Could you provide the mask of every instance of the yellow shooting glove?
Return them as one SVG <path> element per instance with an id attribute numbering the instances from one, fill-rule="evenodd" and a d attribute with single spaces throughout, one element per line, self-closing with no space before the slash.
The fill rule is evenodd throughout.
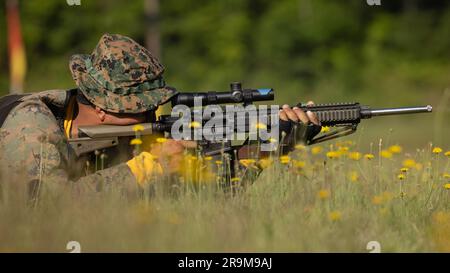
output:
<path id="1" fill-rule="evenodd" d="M 146 182 L 154 175 L 162 175 L 162 168 L 160 164 L 156 161 L 154 156 L 148 152 L 144 151 L 127 162 L 128 166 L 135 177 L 139 185 L 144 186 Z"/>

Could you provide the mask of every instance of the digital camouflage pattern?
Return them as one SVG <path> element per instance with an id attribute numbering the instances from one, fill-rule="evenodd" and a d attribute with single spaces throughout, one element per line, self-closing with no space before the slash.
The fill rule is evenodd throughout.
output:
<path id="1" fill-rule="evenodd" d="M 125 162 L 115 166 L 89 174 L 86 169 L 87 157 L 77 158 L 68 144 L 60 123 L 68 101 L 67 97 L 69 93 L 63 90 L 52 90 L 29 95 L 21 99 L 23 101 L 11 111 L 0 130 L 0 156 L 2 181 L 15 181 L 24 179 L 29 183 L 42 182 L 41 192 L 47 190 L 53 191 L 57 188 L 64 187 L 69 187 L 80 193 L 94 193 L 98 191 L 98 185 L 101 184 L 103 188 L 117 188 L 121 190 L 136 189 L 135 179 Z"/>
<path id="2" fill-rule="evenodd" d="M 154 56 L 146 49 L 130 38 L 116 34 L 105 34 L 101 38 L 98 44 L 91 55 L 73 55 L 70 62 L 70 68 L 73 78 L 82 92 L 90 102 L 104 110 L 115 113 L 139 113 L 155 109 L 160 104 L 164 103 L 177 93 L 175 89 L 167 87 L 162 76 L 164 68 Z"/>
<path id="3" fill-rule="evenodd" d="M 0 129 L 0 173 L 2 180 L 15 181 L 24 180 L 31 185 L 39 184 L 40 191 L 47 189 L 53 190 L 59 187 L 69 187 L 80 193 L 93 193 L 110 188 L 135 192 L 137 184 L 134 176 L 124 161 L 114 166 L 107 166 L 102 170 L 89 168 L 89 160 L 92 155 L 77 158 L 64 133 L 64 118 L 69 99 L 76 94 L 63 90 L 51 90 L 25 96 L 17 106 L 12 109 Z M 125 36 L 104 34 L 91 55 L 74 55 L 70 62 L 70 69 L 78 88 L 90 102 L 106 111 L 116 113 L 140 113 L 153 110 L 177 93 L 174 89 L 167 87 L 162 77 L 164 68 L 151 53 L 131 39 Z"/>

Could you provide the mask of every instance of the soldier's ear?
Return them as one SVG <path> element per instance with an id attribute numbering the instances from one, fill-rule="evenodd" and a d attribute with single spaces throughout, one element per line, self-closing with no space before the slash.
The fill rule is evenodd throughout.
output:
<path id="1" fill-rule="evenodd" d="M 104 111 L 100 108 L 97 106 L 95 107 L 95 111 L 97 115 L 101 122 L 105 122 L 104 121 L 106 117 L 106 115 L 105 111 Z"/>

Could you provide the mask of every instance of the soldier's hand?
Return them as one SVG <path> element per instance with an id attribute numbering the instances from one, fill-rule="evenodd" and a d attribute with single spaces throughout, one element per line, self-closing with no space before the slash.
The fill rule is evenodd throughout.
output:
<path id="1" fill-rule="evenodd" d="M 304 112 L 303 110 L 298 107 L 294 107 L 292 108 L 288 105 L 283 105 L 279 113 L 280 119 L 280 139 L 282 139 L 281 145 L 282 147 L 282 153 L 286 153 L 290 151 L 294 148 L 296 144 L 306 144 L 312 139 L 319 133 L 321 129 L 320 122 L 317 117 L 313 112 L 309 111 Z M 313 106 L 314 102 L 310 101 L 306 104 L 309 106 Z"/>
<path id="2" fill-rule="evenodd" d="M 299 107 L 295 107 L 291 108 L 289 105 L 285 104 L 280 111 L 279 115 L 281 120 L 286 121 L 303 122 L 301 123 L 309 125 L 308 124 L 312 123 L 316 125 L 320 125 L 320 123 L 317 117 L 313 112 L 309 111 L 305 112 L 301 109 Z M 306 104 L 309 106 L 314 106 L 314 102 L 310 101 Z"/>
<path id="3" fill-rule="evenodd" d="M 187 149 L 193 149 L 197 147 L 197 143 L 194 141 L 178 140 L 168 139 L 161 143 L 154 143 L 151 148 L 150 153 L 157 158 L 161 165 L 165 174 L 171 174 L 179 171 L 183 164 L 184 154 Z"/>

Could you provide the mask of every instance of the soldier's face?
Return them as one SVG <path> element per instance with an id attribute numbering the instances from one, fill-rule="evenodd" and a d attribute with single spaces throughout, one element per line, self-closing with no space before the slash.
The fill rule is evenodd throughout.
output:
<path id="1" fill-rule="evenodd" d="M 146 116 L 143 114 L 122 114 L 110 113 L 106 113 L 104 124 L 119 125 L 130 125 L 140 123 L 142 123 L 146 121 Z"/>
<path id="2" fill-rule="evenodd" d="M 121 113 L 116 113 L 106 112 L 97 107 L 95 108 L 96 112 L 102 124 L 111 125 L 130 125 L 135 124 L 142 123 L 146 122 L 148 113 L 131 114 Z"/>

